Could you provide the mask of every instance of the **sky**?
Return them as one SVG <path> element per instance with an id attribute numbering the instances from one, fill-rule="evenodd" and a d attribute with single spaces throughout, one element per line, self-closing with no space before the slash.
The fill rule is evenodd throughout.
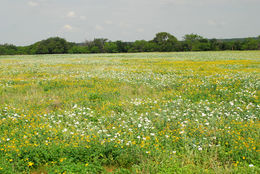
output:
<path id="1" fill-rule="evenodd" d="M 181 40 L 185 34 L 195 33 L 207 38 L 231 38 L 252 37 L 260 35 L 260 0 L 0 0 L 0 44 L 6 43 L 18 45 L 29 45 L 41 40 L 56 36 L 64 38 L 69 41 L 78 43 L 97 38 L 107 38 L 112 41 L 119 40 L 128 41 L 143 40 L 152 40 L 157 32 L 168 32 Z"/>

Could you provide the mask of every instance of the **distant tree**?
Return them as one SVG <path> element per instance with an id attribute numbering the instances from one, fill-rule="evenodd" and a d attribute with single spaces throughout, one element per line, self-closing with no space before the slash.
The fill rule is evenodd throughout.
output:
<path id="1" fill-rule="evenodd" d="M 255 39 L 251 38 L 247 38 L 242 44 L 242 50 L 257 50 L 258 48 L 258 41 Z"/>
<path id="2" fill-rule="evenodd" d="M 191 33 L 193 34 L 188 34 L 184 36 L 184 42 L 185 42 L 187 46 L 189 51 L 200 51 L 200 42 L 203 38 L 203 37 L 196 34 Z"/>
<path id="3" fill-rule="evenodd" d="M 153 52 L 157 51 L 157 47 L 156 43 L 155 43 L 151 41 L 147 42 L 146 42 L 144 46 L 144 51 L 147 52 Z"/>
<path id="4" fill-rule="evenodd" d="M 3 44 L 5 45 L 0 45 L 0 55 L 13 55 L 18 54 L 18 49 L 15 45 L 9 44 Z"/>
<path id="5" fill-rule="evenodd" d="M 0 55 L 6 55 L 7 53 L 6 48 L 2 45 L 0 45 Z"/>
<path id="6" fill-rule="evenodd" d="M 145 52 L 145 50 L 146 52 L 145 47 L 147 43 L 147 41 L 143 40 L 139 40 L 135 41 L 132 45 L 131 43 L 131 46 L 129 50 L 129 52 Z"/>
<path id="7" fill-rule="evenodd" d="M 87 46 L 83 46 L 75 45 L 69 49 L 68 52 L 68 53 L 73 54 L 77 54 L 90 53 L 90 52 Z"/>
<path id="8" fill-rule="evenodd" d="M 114 42 L 106 42 L 104 46 L 104 51 L 108 53 L 118 53 L 118 48 L 116 43 Z"/>
<path id="9" fill-rule="evenodd" d="M 119 40 L 115 42 L 117 46 L 118 52 L 122 52 L 120 53 L 124 52 L 122 53 L 127 52 L 128 52 L 129 47 L 128 43 L 120 41 L 121 40 Z"/>
<path id="10" fill-rule="evenodd" d="M 232 50 L 233 48 L 233 43 L 229 42 L 225 42 L 221 41 L 220 43 L 219 41 L 219 46 L 220 50 Z"/>
<path id="11" fill-rule="evenodd" d="M 160 32 L 159 34 L 158 32 L 153 40 L 153 42 L 157 44 L 157 51 L 174 51 L 178 41 L 177 38 L 170 34 L 166 32 Z"/>
<path id="12" fill-rule="evenodd" d="M 53 37 L 42 41 L 38 42 L 31 46 L 31 53 L 36 54 L 59 54 L 68 53 L 68 52 L 70 45 L 66 40 L 58 37 Z"/>
<path id="13" fill-rule="evenodd" d="M 260 34 L 258 37 L 258 50 L 260 50 Z"/>
<path id="14" fill-rule="evenodd" d="M 210 50 L 216 51 L 219 50 L 219 44 L 217 40 L 218 39 L 213 38 L 215 39 L 210 39 L 209 42 L 210 46 Z"/>
<path id="15" fill-rule="evenodd" d="M 93 53 L 100 53 L 100 48 L 96 46 L 94 46 L 90 48 L 90 52 Z"/>
<path id="16" fill-rule="evenodd" d="M 93 47 L 98 47 L 99 51 L 97 52 L 102 53 L 104 53 L 105 52 L 104 47 L 105 43 L 109 40 L 105 38 L 95 38 L 93 41 Z"/>
<path id="17" fill-rule="evenodd" d="M 187 43 L 184 41 L 179 41 L 179 51 L 189 51 L 189 47 Z"/>
<path id="18" fill-rule="evenodd" d="M 8 44 L 4 44 L 0 45 L 0 55 L 28 54 L 60 54 L 69 53 L 73 54 L 90 53 L 102 53 L 106 52 L 111 53 L 141 52 L 149 52 L 160 51 L 164 52 L 177 51 L 202 51 L 215 50 L 213 51 L 222 50 L 260 50 L 260 36 L 251 38 L 223 39 L 220 40 L 214 39 L 207 40 L 209 39 L 203 37 L 196 34 L 188 34 L 183 37 L 185 39 L 182 41 L 178 41 L 176 37 L 166 32 L 157 33 L 153 40 L 149 41 L 141 40 L 137 40 L 134 42 L 124 42 L 119 40 L 114 42 L 110 41 L 104 38 L 97 38 L 92 41 L 87 40 L 83 43 L 79 43 L 79 44 L 68 42 L 64 39 L 57 37 L 52 37 L 35 43 L 29 46 L 17 46 Z"/>
<path id="19" fill-rule="evenodd" d="M 233 44 L 233 50 L 241 50 L 242 49 L 242 45 L 241 41 L 234 41 Z"/>

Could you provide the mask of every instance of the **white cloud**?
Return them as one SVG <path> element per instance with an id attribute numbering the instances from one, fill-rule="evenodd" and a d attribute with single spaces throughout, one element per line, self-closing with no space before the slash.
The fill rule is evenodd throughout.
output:
<path id="1" fill-rule="evenodd" d="M 67 13 L 67 17 L 72 18 L 76 17 L 76 13 L 73 11 L 71 11 Z"/>
<path id="2" fill-rule="evenodd" d="M 63 26 L 63 28 L 65 31 L 69 31 L 73 30 L 73 27 L 71 25 L 67 24 Z"/>
<path id="3" fill-rule="evenodd" d="M 39 5 L 37 2 L 33 1 L 29 1 L 27 4 L 32 7 L 35 7 Z"/>
<path id="4" fill-rule="evenodd" d="M 104 30 L 105 29 L 101 26 L 100 25 L 96 25 L 95 28 L 96 29 L 100 31 Z"/>

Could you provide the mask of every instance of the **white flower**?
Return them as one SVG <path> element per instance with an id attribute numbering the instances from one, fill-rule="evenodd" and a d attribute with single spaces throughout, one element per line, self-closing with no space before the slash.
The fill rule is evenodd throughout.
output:
<path id="1" fill-rule="evenodd" d="M 249 164 L 249 167 L 254 167 L 254 165 L 253 164 Z"/>
<path id="2" fill-rule="evenodd" d="M 172 151 L 173 154 L 176 154 L 176 151 Z"/>
<path id="3" fill-rule="evenodd" d="M 198 147 L 198 150 L 201 151 L 203 149 L 200 147 Z"/>
<path id="4" fill-rule="evenodd" d="M 68 131 L 67 130 L 66 127 L 63 131 L 64 132 Z"/>
<path id="5" fill-rule="evenodd" d="M 138 139 L 140 139 L 140 136 L 137 136 Z"/>
<path id="6" fill-rule="evenodd" d="M 155 134 L 154 133 L 150 133 L 151 136 L 155 136 Z"/>
<path id="7" fill-rule="evenodd" d="M 138 124 L 139 129 L 142 125 L 140 124 Z"/>

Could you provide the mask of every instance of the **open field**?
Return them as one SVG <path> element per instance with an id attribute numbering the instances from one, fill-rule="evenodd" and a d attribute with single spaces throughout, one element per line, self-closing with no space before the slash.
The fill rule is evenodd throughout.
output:
<path id="1" fill-rule="evenodd" d="M 233 52 L 224 52 L 150 53 L 126 54 L 52 55 L 22 56 L 0 56 L 0 173 L 106 173 L 110 172 L 119 173 L 260 173 L 259 151 L 260 135 L 259 115 L 260 73 L 260 51 L 253 51 Z"/>

